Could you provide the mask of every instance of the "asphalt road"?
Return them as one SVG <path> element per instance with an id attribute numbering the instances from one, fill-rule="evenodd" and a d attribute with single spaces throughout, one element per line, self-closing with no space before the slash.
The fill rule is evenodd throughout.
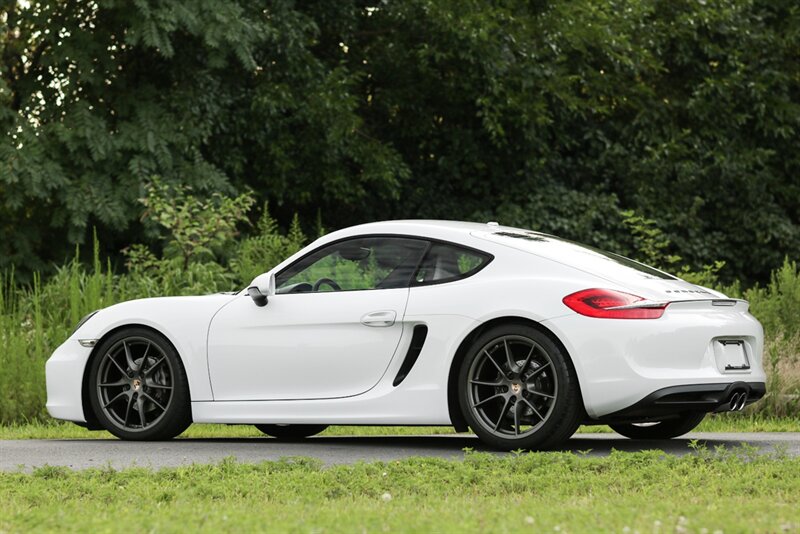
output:
<path id="1" fill-rule="evenodd" d="M 317 437 L 296 443 L 283 443 L 270 438 L 236 439 L 182 439 L 165 442 L 138 443 L 115 440 L 34 440 L 0 441 L 0 470 L 11 471 L 26 470 L 45 465 L 67 466 L 74 469 L 111 466 L 115 468 L 134 466 L 157 468 L 203 463 L 217 462 L 226 457 L 232 456 L 243 462 L 257 462 L 291 456 L 303 456 L 317 458 L 327 465 L 348 464 L 360 461 L 389 461 L 415 456 L 455 459 L 463 458 L 463 449 L 486 450 L 473 435 L 440 435 L 439 436 Z M 612 450 L 635 451 L 658 449 L 674 455 L 691 454 L 690 439 L 698 439 L 712 449 L 719 445 L 731 448 L 747 444 L 763 454 L 780 450 L 791 456 L 800 456 L 800 433 L 694 433 L 679 439 L 656 441 L 630 440 L 615 434 L 576 434 L 563 449 L 578 452 L 590 451 L 589 456 L 607 456 Z"/>

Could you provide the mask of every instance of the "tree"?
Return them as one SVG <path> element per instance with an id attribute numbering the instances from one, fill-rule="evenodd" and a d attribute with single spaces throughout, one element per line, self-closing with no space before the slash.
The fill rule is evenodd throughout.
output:
<path id="1" fill-rule="evenodd" d="M 800 258 L 800 156 L 797 129 L 800 122 L 800 7 L 790 0 L 730 0 L 647 2 L 641 0 L 503 1 L 410 0 L 405 2 L 193 0 L 85 3 L 46 1 L 23 5 L 8 1 L 3 12 L 0 121 L 7 135 L 0 147 L 0 262 L 31 267 L 62 258 L 97 225 L 101 241 L 114 253 L 131 242 L 155 240 L 157 228 L 139 218 L 144 184 L 155 174 L 201 193 L 233 195 L 250 187 L 284 225 L 296 211 L 309 222 L 321 211 L 328 227 L 395 217 L 432 217 L 487 220 L 530 226 L 630 254 L 636 245 L 624 222 L 627 210 L 654 222 L 671 243 L 669 252 L 696 266 L 725 260 L 722 277 L 764 281 L 785 255 Z"/>
<path id="2" fill-rule="evenodd" d="M 161 175 L 166 183 L 191 185 L 198 192 L 233 194 L 248 184 L 256 185 L 263 196 L 300 204 L 320 197 L 356 206 L 358 191 L 392 189 L 396 183 L 396 162 L 382 144 L 369 138 L 354 140 L 350 135 L 360 124 L 346 91 L 353 79 L 345 73 L 324 68 L 311 52 L 316 26 L 287 2 L 254 3 L 229 0 L 161 1 L 127 1 L 6 3 L 2 13 L 3 25 L 0 123 L 6 134 L 0 149 L 0 266 L 42 267 L 49 260 L 61 261 L 74 243 L 85 240 L 92 225 L 98 226 L 100 241 L 114 252 L 131 242 L 156 235 L 156 226 L 139 223 L 139 199 L 152 175 Z M 295 176 L 291 167 L 306 169 Z"/>

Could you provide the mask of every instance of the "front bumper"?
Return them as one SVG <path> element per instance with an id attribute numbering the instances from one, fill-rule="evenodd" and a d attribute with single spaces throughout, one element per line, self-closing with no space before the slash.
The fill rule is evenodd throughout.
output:
<path id="1" fill-rule="evenodd" d="M 47 393 L 47 402 L 46 407 L 50 415 L 54 418 L 76 422 L 85 423 L 86 419 L 83 408 L 82 391 L 83 376 L 86 365 L 93 348 L 82 346 L 75 337 L 71 337 L 55 350 L 46 363 L 45 369 Z"/>
<path id="2" fill-rule="evenodd" d="M 743 382 L 739 381 L 728 384 L 720 383 L 673 386 L 657 390 L 631 406 L 590 422 L 596 423 L 633 422 L 643 422 L 651 420 L 660 420 L 688 412 L 723 412 L 740 410 L 762 398 L 766 392 L 765 382 Z"/>

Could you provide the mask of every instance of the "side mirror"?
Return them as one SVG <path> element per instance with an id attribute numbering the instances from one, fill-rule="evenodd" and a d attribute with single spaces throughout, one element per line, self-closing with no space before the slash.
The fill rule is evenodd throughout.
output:
<path id="1" fill-rule="evenodd" d="M 267 305 L 268 301 L 268 297 L 275 293 L 275 280 L 274 275 L 268 274 L 262 274 L 255 278 L 247 290 L 247 294 L 257 306 L 262 307 Z"/>
<path id="2" fill-rule="evenodd" d="M 247 293 L 251 298 L 256 305 L 260 307 L 266 306 L 268 302 L 268 296 L 261 292 L 261 290 L 256 286 L 252 286 L 247 289 Z"/>

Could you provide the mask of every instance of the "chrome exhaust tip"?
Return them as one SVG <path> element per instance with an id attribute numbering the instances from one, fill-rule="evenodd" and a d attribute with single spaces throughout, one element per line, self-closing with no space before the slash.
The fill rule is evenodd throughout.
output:
<path id="1" fill-rule="evenodd" d="M 731 396 L 728 405 L 729 406 L 728 411 L 737 411 L 740 399 L 744 395 L 737 392 L 734 392 Z"/>
<path id="2" fill-rule="evenodd" d="M 737 409 L 737 411 L 742 411 L 746 405 L 747 399 L 748 396 L 746 392 L 740 394 L 739 401 Z"/>

